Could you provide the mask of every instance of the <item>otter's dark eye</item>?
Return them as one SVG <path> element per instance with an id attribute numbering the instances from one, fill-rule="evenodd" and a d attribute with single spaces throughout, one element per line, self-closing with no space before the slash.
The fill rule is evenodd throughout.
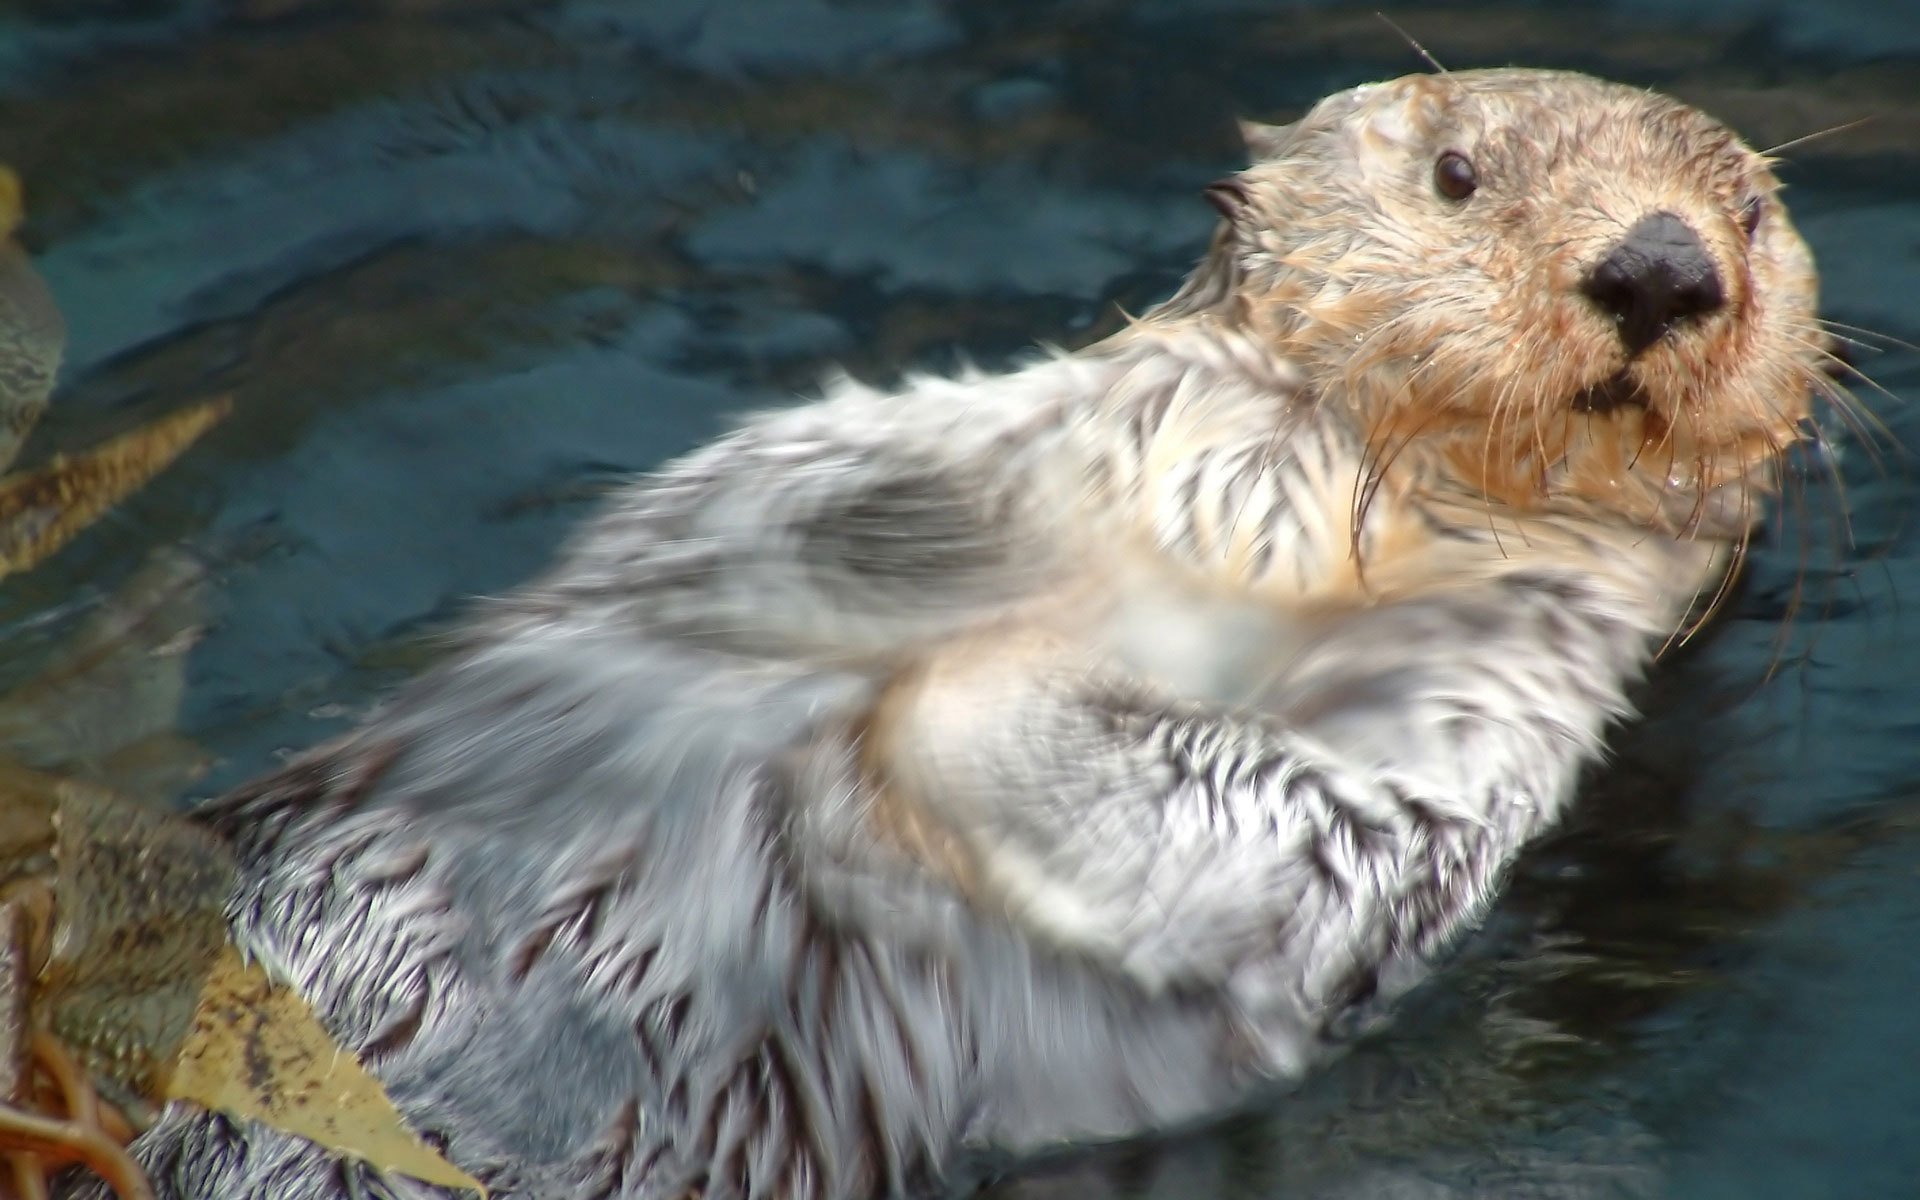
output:
<path id="1" fill-rule="evenodd" d="M 1442 196 L 1455 201 L 1463 201 L 1473 194 L 1478 184 L 1476 171 L 1472 163 L 1464 156 L 1456 152 L 1450 151 L 1441 155 L 1435 163 L 1434 174 L 1435 187 Z"/>
<path id="2" fill-rule="evenodd" d="M 1757 231 L 1765 212 L 1765 199 L 1757 195 L 1746 200 L 1741 209 L 1741 224 L 1747 236 L 1751 239 Z"/>

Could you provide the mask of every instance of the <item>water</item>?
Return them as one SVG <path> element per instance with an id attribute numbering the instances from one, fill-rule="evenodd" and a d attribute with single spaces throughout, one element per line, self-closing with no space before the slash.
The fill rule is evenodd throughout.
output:
<path id="1" fill-rule="evenodd" d="M 520 4 L 474 0 L 17 0 L 0 8 L 0 156 L 27 180 L 31 248 L 72 330 L 62 392 L 26 454 L 32 460 L 205 395 L 231 393 L 236 414 L 157 483 L 40 570 L 0 585 L 1 684 L 29 679 L 158 552 L 177 546 L 209 573 L 184 671 L 139 692 L 177 729 L 162 790 L 184 799 L 229 785 L 338 730 L 424 660 L 465 599 L 524 579 L 609 482 L 710 436 L 735 412 L 782 401 L 840 365 L 863 377 L 1008 359 L 1036 340 L 1078 345 L 1165 294 L 1201 248 L 1213 218 L 1197 189 L 1237 163 L 1231 116 L 1284 117 L 1327 91 L 1421 65 L 1365 3 L 686 0 Z M 1839 422 L 1719 628 L 1669 661 L 1570 828 L 1529 858 L 1488 930 L 1390 1033 L 1291 1097 L 1192 1136 L 1054 1163 L 994 1185 L 998 1197 L 1905 1196 L 1920 1192 L 1920 806 L 1920 681 L 1907 606 L 1917 603 L 1912 408 L 1857 383 L 1887 429 L 1881 453 Z M 1520 62 L 1582 69 L 1666 89 L 1724 116 L 1762 146 L 1870 115 L 1870 124 L 1789 151 L 1790 203 L 1822 262 L 1830 319 L 1919 341 L 1920 8 L 1865 0 L 1823 5 L 1622 2 L 1605 8 L 1508 3 L 1398 7 L 1393 15 L 1450 67 Z M 1920 396 L 1917 356 L 1895 349 L 1859 361 L 1893 395 Z M 54 766 L 72 743 L 44 736 L 21 753 Z"/>

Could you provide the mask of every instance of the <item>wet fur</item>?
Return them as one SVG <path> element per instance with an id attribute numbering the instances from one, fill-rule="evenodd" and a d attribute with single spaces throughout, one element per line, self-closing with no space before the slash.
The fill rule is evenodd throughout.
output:
<path id="1" fill-rule="evenodd" d="M 1572 76 L 1495 72 L 1400 81 L 1331 98 L 1293 128 L 1250 130 L 1257 157 L 1210 256 L 1176 299 L 1113 340 L 1004 375 L 914 380 L 892 394 L 845 384 L 819 403 L 764 417 L 630 488 L 545 577 L 480 614 L 457 652 L 359 731 L 207 809 L 246 864 L 231 913 L 236 941 L 309 997 L 421 1129 L 500 1196 L 844 1200 L 937 1187 L 970 1160 L 1189 1124 L 1298 1077 L 1399 995 L 1480 915 L 1520 846 L 1555 820 L 1651 655 L 1719 585 L 1805 409 L 1814 354 L 1811 267 L 1761 161 L 1709 120 L 1661 98 Z M 1636 365 L 1645 409 L 1573 414 L 1570 398 L 1623 368 L 1611 332 L 1560 277 L 1651 207 L 1699 221 L 1739 303 Z M 176 1107 L 138 1145 L 164 1196 L 320 1199 L 429 1193 L 271 1132 Z M 1452 146 L 1483 156 L 1482 207 L 1450 211 L 1426 182 L 1434 153 Z M 1770 207 L 1750 247 L 1733 212 L 1756 189 Z"/>

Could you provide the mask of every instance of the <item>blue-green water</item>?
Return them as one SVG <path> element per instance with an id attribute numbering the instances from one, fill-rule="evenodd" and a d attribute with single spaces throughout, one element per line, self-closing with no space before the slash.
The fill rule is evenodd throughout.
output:
<path id="1" fill-rule="evenodd" d="M 0 683 L 23 680 L 156 550 L 179 545 L 210 570 L 202 634 L 188 656 L 178 727 L 212 762 L 180 798 L 229 785 L 340 728 L 433 652 L 431 636 L 470 598 L 528 576 L 608 481 L 709 437 L 735 412 L 782 401 L 840 364 L 865 377 L 1007 359 L 1036 341 L 1082 343 L 1166 293 L 1201 248 L 1213 218 L 1197 189 L 1235 164 L 1234 114 L 1281 118 L 1332 88 L 1420 69 L 1418 57 L 1364 5 L 1082 0 L 581 0 L 541 4 L 447 0 L 18 0 L 0 4 L 0 157 L 27 181 L 30 246 L 72 329 L 63 389 L 28 456 L 84 443 L 202 395 L 232 393 L 236 414 L 155 485 L 50 563 L 0 585 Z M 1887 426 L 1879 451 L 1838 421 L 1717 631 L 1673 656 L 1569 829 L 1528 860 L 1487 932 L 1390 1032 L 1295 1095 L 1216 1131 L 1061 1163 L 997 1185 L 1002 1197 L 1920 1196 L 1920 701 L 1913 460 L 1920 361 L 1896 347 L 1860 350 L 1857 392 Z M 1920 339 L 1920 7 L 1883 0 L 1788 5 L 1749 0 L 1580 6 L 1542 2 L 1395 6 L 1391 14 L 1450 67 L 1520 62 L 1584 69 L 1669 90 L 1723 116 L 1765 146 L 1866 116 L 1868 124 L 1788 151 L 1789 201 L 1823 265 L 1828 317 L 1900 340 Z"/>

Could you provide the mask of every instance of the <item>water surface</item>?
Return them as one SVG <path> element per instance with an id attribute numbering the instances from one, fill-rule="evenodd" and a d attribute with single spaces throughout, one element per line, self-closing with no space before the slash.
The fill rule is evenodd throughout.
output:
<path id="1" fill-rule="evenodd" d="M 0 588 L 1 684 L 29 678 L 97 605 L 159 553 L 178 547 L 210 572 L 203 632 L 189 655 L 179 724 L 210 768 L 176 802 L 229 785 L 342 728 L 434 653 L 433 635 L 471 598 L 526 578 L 607 485 L 716 433 L 737 412 L 787 400 L 838 367 L 880 381 L 907 369 L 1007 363 L 1037 341 L 1079 345 L 1167 293 L 1202 247 L 1213 219 L 1197 190 L 1238 163 L 1232 116 L 1285 119 L 1328 90 L 1421 68 L 1366 4 L 1077 0 L 578 0 L 541 4 L 445 0 L 19 0 L 0 6 L 0 153 L 28 182 L 27 241 L 72 331 L 63 390 L 27 455 L 38 458 L 216 391 L 234 395 L 236 414 L 163 479 L 51 563 Z M 1920 1194 L 1919 693 L 1912 408 L 1856 382 L 1886 427 L 1881 451 L 1837 421 L 1719 628 L 1669 661 L 1569 829 L 1530 857 L 1487 931 L 1388 1035 L 1286 1099 L 1218 1129 L 1057 1163 L 995 1184 L 999 1197 L 1902 1196 Z M 1710 109 L 1765 146 L 1869 115 L 1868 125 L 1788 151 L 1789 201 L 1823 265 L 1828 317 L 1898 340 L 1920 341 L 1920 8 L 1863 0 L 1814 6 L 1739 0 L 1576 6 L 1540 2 L 1396 6 L 1394 16 L 1450 67 L 1522 63 L 1583 69 L 1668 90 Z M 1916 356 L 1868 336 L 1858 364 L 1892 395 L 1920 395 Z"/>

